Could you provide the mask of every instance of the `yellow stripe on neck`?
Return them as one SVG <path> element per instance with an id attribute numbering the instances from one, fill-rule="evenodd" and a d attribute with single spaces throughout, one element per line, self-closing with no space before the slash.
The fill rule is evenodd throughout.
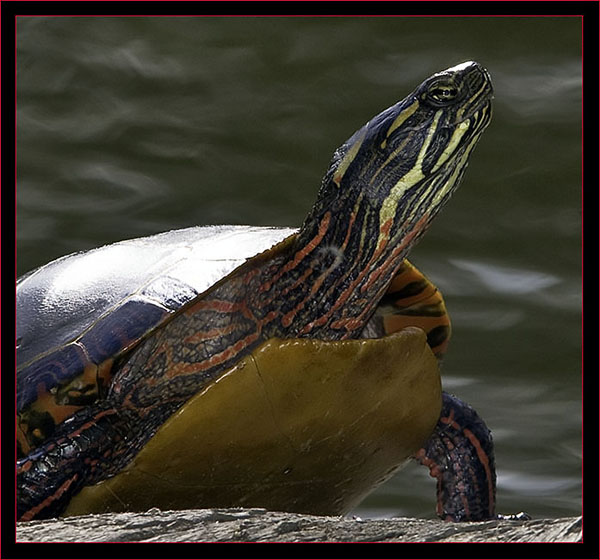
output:
<path id="1" fill-rule="evenodd" d="M 469 128 L 470 122 L 469 118 L 459 124 L 453 133 L 451 138 L 443 152 L 435 165 L 432 169 L 432 174 L 436 171 L 445 163 L 455 150 L 464 134 Z"/>
<path id="2" fill-rule="evenodd" d="M 416 101 L 400 113 L 393 122 L 389 128 L 386 134 L 386 139 L 382 142 L 381 147 L 385 148 L 387 144 L 387 139 L 391 134 L 394 130 L 401 126 L 416 110 L 419 106 L 418 99 Z"/>
<path id="3" fill-rule="evenodd" d="M 333 176 L 333 182 L 339 186 L 344 175 L 347 169 L 356 156 L 364 140 L 366 133 L 366 127 L 360 136 L 349 149 L 338 166 Z"/>
<path id="4" fill-rule="evenodd" d="M 435 133 L 437 125 L 442 113 L 442 110 L 437 111 L 431 124 L 425 140 L 420 150 L 414 166 L 401 178 L 391 190 L 390 193 L 383 203 L 380 212 L 380 229 L 389 220 L 394 218 L 395 216 L 398 203 L 402 196 L 407 190 L 425 177 L 422 169 L 425 156 Z"/>

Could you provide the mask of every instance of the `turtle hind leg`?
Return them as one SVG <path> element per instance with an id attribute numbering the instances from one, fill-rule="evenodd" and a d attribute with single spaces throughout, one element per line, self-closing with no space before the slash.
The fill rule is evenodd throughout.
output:
<path id="1" fill-rule="evenodd" d="M 124 412 L 105 406 L 95 405 L 79 411 L 66 421 L 61 424 L 51 438 L 17 462 L 17 521 L 24 521 L 56 517 L 60 515 L 70 500 L 84 485 L 93 483 L 114 474 L 114 470 L 128 460 L 131 450 L 126 444 L 131 421 Z"/>
<path id="2" fill-rule="evenodd" d="M 422 449 L 415 455 L 415 459 L 430 470 L 430 475 L 437 479 L 437 513 L 440 518 L 449 521 L 478 521 L 496 518 L 495 509 L 496 477 L 493 444 L 490 431 L 474 409 L 456 397 L 447 393 L 442 393 L 442 412 L 433 433 Z"/>

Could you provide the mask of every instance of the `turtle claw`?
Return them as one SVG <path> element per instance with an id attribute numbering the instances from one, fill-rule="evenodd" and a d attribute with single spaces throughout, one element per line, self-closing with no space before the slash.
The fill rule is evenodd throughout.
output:
<path id="1" fill-rule="evenodd" d="M 504 515 L 502 514 L 497 514 L 497 519 L 501 520 L 512 521 L 527 521 L 532 519 L 532 516 L 525 512 L 518 512 L 520 513 Z"/>

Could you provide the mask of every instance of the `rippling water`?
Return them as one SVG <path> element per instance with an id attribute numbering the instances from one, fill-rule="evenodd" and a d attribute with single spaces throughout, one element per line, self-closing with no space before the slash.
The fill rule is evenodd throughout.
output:
<path id="1" fill-rule="evenodd" d="M 197 224 L 240 223 L 298 226 L 309 209 L 333 150 L 373 115 L 403 97 L 429 74 L 472 58 L 483 63 L 492 74 L 496 92 L 494 120 L 474 154 L 463 186 L 413 254 L 412 260 L 444 290 L 455 333 L 443 370 L 445 388 L 475 405 L 494 432 L 498 470 L 498 509 L 504 513 L 524 510 L 536 516 L 577 515 L 581 509 L 581 384 L 580 367 L 581 95 L 580 20 L 574 18 L 21 18 L 18 24 L 17 265 L 19 274 L 61 255 L 119 240 Z M 410 465 L 367 499 L 355 512 L 362 516 L 433 515 L 434 482 L 422 468 Z"/>

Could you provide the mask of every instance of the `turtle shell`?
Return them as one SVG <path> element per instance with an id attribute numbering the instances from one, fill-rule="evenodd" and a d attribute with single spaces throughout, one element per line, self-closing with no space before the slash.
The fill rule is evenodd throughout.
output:
<path id="1" fill-rule="evenodd" d="M 78 410 L 100 398 L 109 383 L 114 361 L 190 300 L 207 289 L 251 257 L 295 233 L 295 229 L 241 226 L 213 226 L 189 228 L 116 243 L 85 252 L 62 257 L 23 276 L 17 281 L 16 298 L 18 447 L 20 456 L 44 441 L 58 424 Z"/>
<path id="2" fill-rule="evenodd" d="M 143 511 L 150 508 L 173 509 L 204 507 L 264 507 L 271 510 L 301 512 L 326 515 L 344 514 L 355 506 L 374 488 L 391 476 L 430 437 L 441 410 L 441 386 L 438 365 L 422 329 L 411 327 L 383 338 L 330 342 L 306 339 L 270 339 L 204 388 L 168 419 L 127 467 L 114 477 L 84 488 L 70 501 L 64 516 L 113 511 Z"/>

